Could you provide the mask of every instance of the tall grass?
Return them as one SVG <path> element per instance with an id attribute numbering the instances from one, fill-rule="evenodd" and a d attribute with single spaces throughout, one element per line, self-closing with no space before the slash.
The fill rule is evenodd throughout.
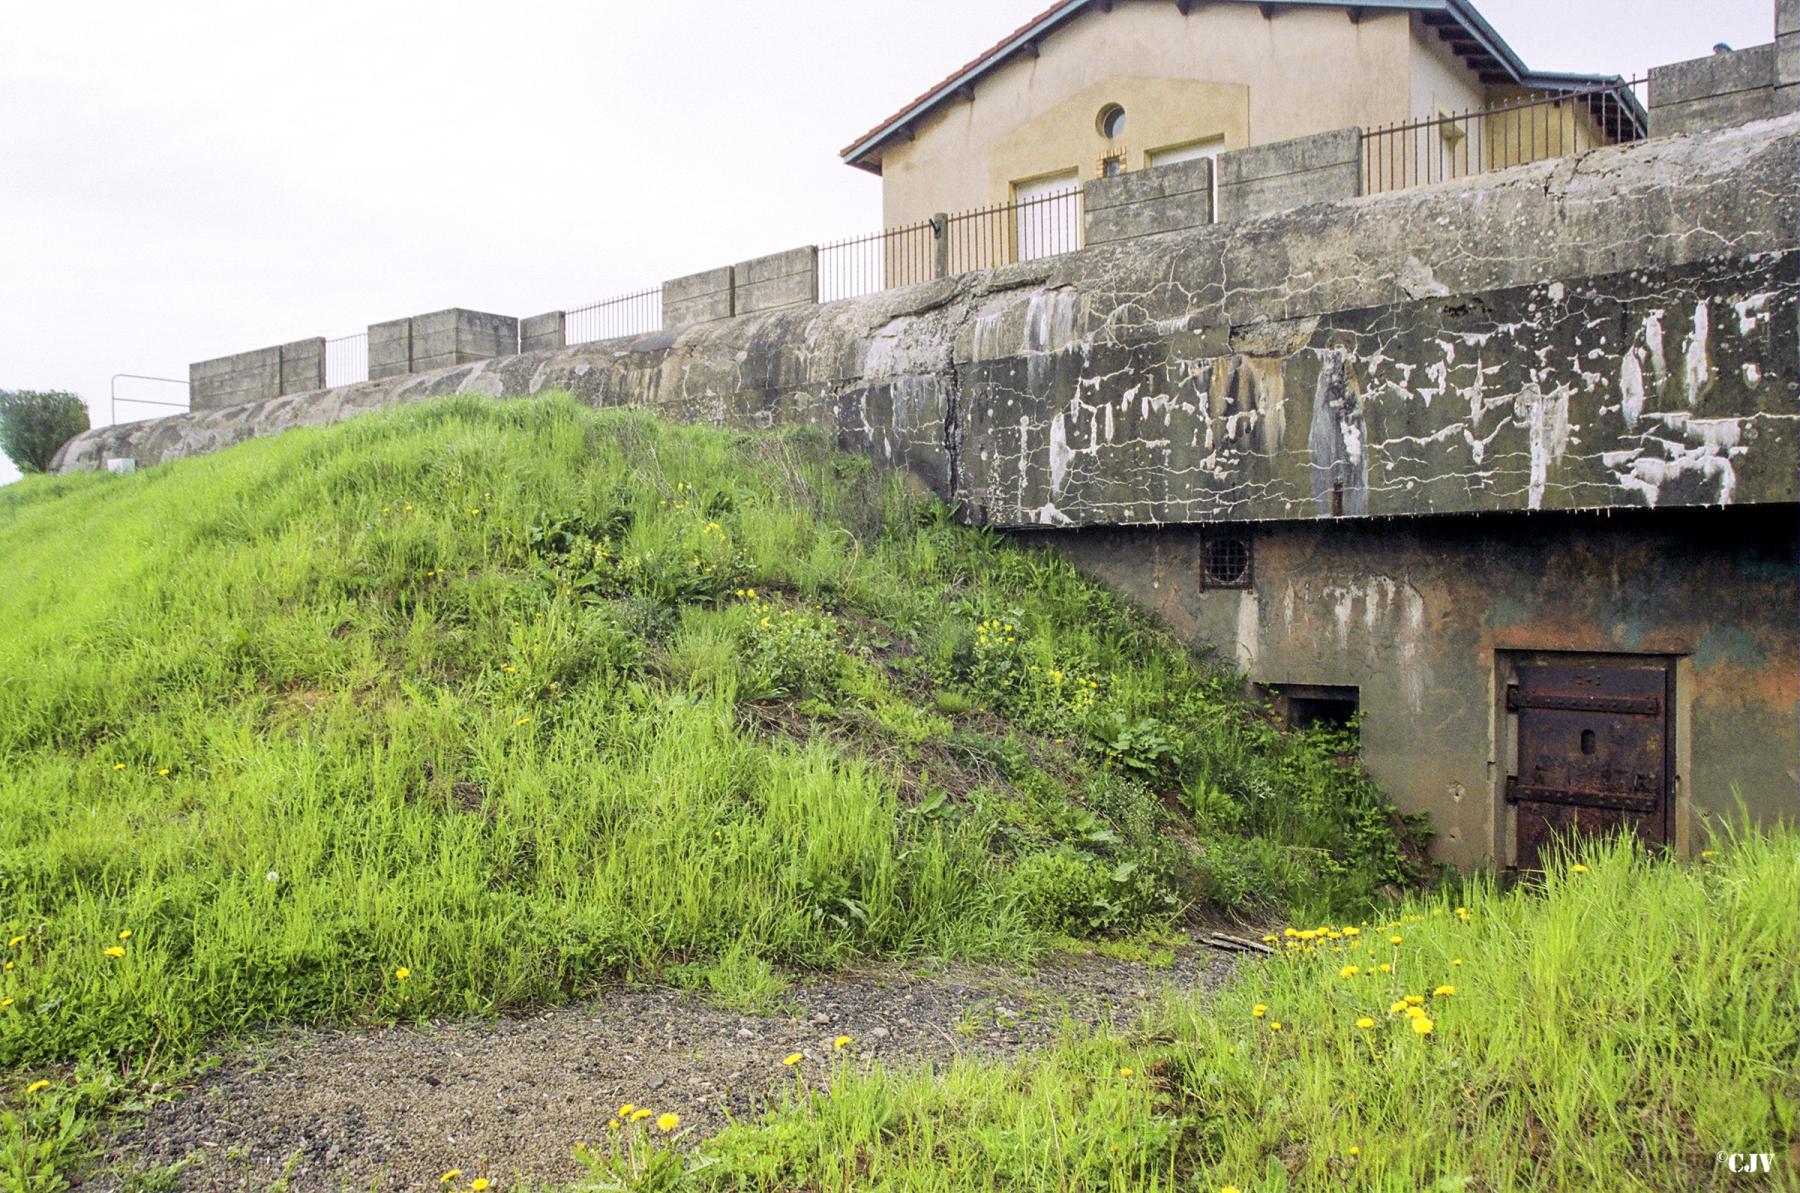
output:
<path id="1" fill-rule="evenodd" d="M 1053 556 L 955 526 L 942 510 L 807 435 L 745 436 L 590 411 L 565 400 L 499 403 L 463 399 L 265 440 L 126 477 L 43 478 L 0 491 L 0 675 L 0 926 L 7 939 L 0 1063 L 190 1055 L 215 1036 L 262 1024 L 479 1012 L 560 1001 L 619 978 L 685 974 L 729 998 L 734 984 L 765 992 L 778 968 L 829 966 L 870 955 L 1022 955 L 1058 931 L 1120 931 L 1178 914 L 1194 898 L 1234 901 L 1255 885 L 1292 904 L 1354 904 L 1403 873 L 1384 800 L 1316 743 L 1276 733 L 1235 699 L 1232 686 Z M 1113 757 L 1085 730 L 1095 716 L 1151 717 L 1172 750 L 1149 760 Z M 1005 660 L 983 662 L 974 627 L 990 615 L 1014 624 Z M 1091 677 L 1080 710 L 1035 678 L 1053 670 Z M 1193 815 L 1168 811 L 1203 783 Z"/>
<path id="2" fill-rule="evenodd" d="M 1284 955 L 1248 967 L 1216 1000 L 1175 999 L 1134 1031 L 1071 1032 L 1044 1055 L 1011 1065 L 960 1061 L 941 1075 L 841 1068 L 825 1089 L 795 1097 L 763 1123 L 734 1128 L 709 1145 L 693 1183 L 718 1189 L 1084 1189 L 1681 1190 L 1714 1187 L 1800 1187 L 1800 837 L 1790 828 L 1739 834 L 1695 867 L 1649 858 L 1628 839 L 1592 846 L 1537 886 L 1498 893 L 1487 882 L 1410 903 L 1391 919 L 1301 928 Z M 1736 1176 L 1721 1157 L 1773 1154 L 1769 1176 Z"/>

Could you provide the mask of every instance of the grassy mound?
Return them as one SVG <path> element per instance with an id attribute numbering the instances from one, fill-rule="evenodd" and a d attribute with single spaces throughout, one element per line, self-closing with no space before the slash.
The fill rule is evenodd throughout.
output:
<path id="1" fill-rule="evenodd" d="M 600 1171 L 651 1177 L 639 1187 L 737 1189 L 1280 1189 L 1511 1190 L 1800 1188 L 1800 837 L 1791 829 L 1741 835 L 1692 868 L 1649 859 L 1628 840 L 1597 845 L 1535 887 L 1500 894 L 1485 883 L 1408 904 L 1395 916 L 1361 924 L 1289 929 L 1287 954 L 1249 967 L 1207 1004 L 1177 999 L 1131 1034 L 1071 1033 L 1056 1049 L 1018 1065 L 959 1063 L 943 1074 L 896 1073 L 839 1062 L 836 1072 L 800 1073 L 789 1105 L 761 1124 L 734 1128 L 704 1146 L 694 1173 L 638 1131 L 594 1146 L 592 1162 Z M 1768 1154 L 1767 1175 L 1735 1175 Z"/>
<path id="2" fill-rule="evenodd" d="M 1366 905 L 1380 886 L 1408 877 L 1389 807 L 1328 739 L 1279 734 L 1196 659 L 1055 556 L 955 525 L 945 510 L 809 435 L 746 436 L 588 410 L 564 399 L 499 403 L 462 399 L 270 439 L 133 475 L 34 479 L 0 493 L 0 674 L 0 914 L 6 938 L 0 1064 L 192 1054 L 210 1038 L 256 1024 L 481 1012 L 563 1000 L 620 977 L 667 977 L 750 1003 L 779 991 L 783 967 L 820 967 L 870 955 L 1017 956 L 1060 934 L 1113 934 L 1166 924 L 1194 905 L 1262 897 L 1314 915 Z"/>

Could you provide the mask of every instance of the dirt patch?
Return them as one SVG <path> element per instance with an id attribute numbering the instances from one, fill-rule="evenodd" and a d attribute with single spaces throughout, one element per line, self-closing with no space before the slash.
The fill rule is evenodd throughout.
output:
<path id="1" fill-rule="evenodd" d="M 941 1065 L 959 1056 L 1006 1057 L 1049 1043 L 1067 1020 L 1129 1023 L 1151 998 L 1168 989 L 1211 991 L 1230 971 L 1229 957 L 1203 949 L 1181 949 L 1166 967 L 1094 957 L 1057 956 L 1032 971 L 958 967 L 927 974 L 889 967 L 819 978 L 790 991 L 790 1014 L 762 1017 L 723 1010 L 668 988 L 626 988 L 584 1004 L 524 1017 L 355 1032 L 313 1031 L 280 1034 L 227 1061 L 182 1097 L 155 1109 L 139 1127 L 112 1142 L 97 1188 L 121 1188 L 132 1171 L 179 1165 L 173 1188 L 192 1190 L 264 1189 L 286 1175 L 289 1190 L 436 1188 L 439 1174 L 453 1168 L 490 1178 L 501 1191 L 518 1181 L 572 1182 L 584 1174 L 570 1155 L 575 1141 L 599 1138 L 621 1102 L 680 1113 L 684 1138 L 695 1142 L 750 1114 L 800 1073 L 816 1082 L 830 1072 L 834 1037 L 848 1034 L 856 1061 L 898 1067 Z M 796 1051 L 805 1058 L 792 1069 L 781 1062 Z"/>

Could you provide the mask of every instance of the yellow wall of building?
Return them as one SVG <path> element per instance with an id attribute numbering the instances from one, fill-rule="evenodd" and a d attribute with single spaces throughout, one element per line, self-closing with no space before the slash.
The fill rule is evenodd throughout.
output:
<path id="1" fill-rule="evenodd" d="M 1341 8 L 1274 8 L 1266 18 L 1256 4 L 1201 4 L 1184 16 L 1170 0 L 1118 0 L 1114 12 L 1085 14 L 1045 38 L 1038 58 L 1019 57 L 977 81 L 973 101 L 952 100 L 918 123 L 911 143 L 897 139 L 882 149 L 884 221 L 889 227 L 1010 200 L 1014 182 L 1074 168 L 1083 183 L 1097 176 L 1103 157 L 1122 149 L 1127 170 L 1144 169 L 1150 151 L 1217 136 L 1228 150 L 1349 126 L 1372 127 L 1427 113 L 1440 96 L 1455 107 L 1480 106 L 1484 91 L 1469 71 L 1408 13 L 1368 13 L 1357 23 Z M 1095 126 L 1100 109 L 1111 102 L 1126 108 L 1127 128 L 1114 143 Z"/>

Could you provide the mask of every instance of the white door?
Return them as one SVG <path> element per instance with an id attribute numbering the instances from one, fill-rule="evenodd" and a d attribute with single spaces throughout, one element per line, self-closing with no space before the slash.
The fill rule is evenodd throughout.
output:
<path id="1" fill-rule="evenodd" d="M 1016 259 L 1023 261 L 1068 252 L 1080 247 L 1079 181 L 1077 171 L 1071 170 L 1013 184 Z"/>
<path id="2" fill-rule="evenodd" d="M 1211 198 L 1215 221 L 1217 217 L 1218 180 L 1217 171 L 1217 157 L 1224 149 L 1224 137 L 1214 137 L 1203 140 L 1152 151 L 1148 154 L 1148 163 L 1150 168 L 1205 158 L 1213 159 L 1212 186 Z"/>

